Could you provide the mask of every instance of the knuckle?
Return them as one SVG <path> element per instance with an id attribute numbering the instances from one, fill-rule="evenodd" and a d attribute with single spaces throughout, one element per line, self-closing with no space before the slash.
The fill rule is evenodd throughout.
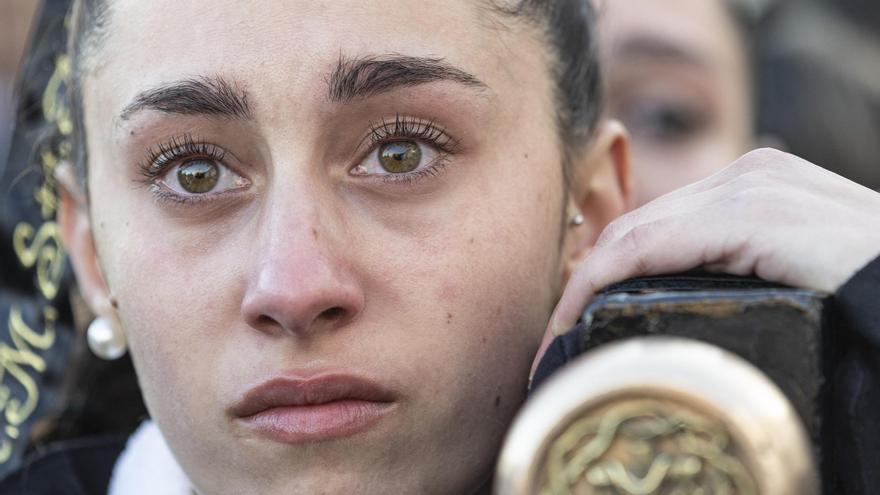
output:
<path id="1" fill-rule="evenodd" d="M 650 237 L 655 228 L 652 223 L 636 225 L 627 231 L 621 239 L 621 249 L 626 256 L 637 258 L 641 258 L 642 254 L 649 245 L 650 241 Z"/>
<path id="2" fill-rule="evenodd" d="M 597 241 L 597 245 L 605 245 L 614 240 L 619 238 L 625 234 L 628 221 L 629 214 L 621 216 L 611 222 L 604 228 Z"/>
<path id="3" fill-rule="evenodd" d="M 739 159 L 735 161 L 733 166 L 738 170 L 746 171 L 753 170 L 775 170 L 789 165 L 792 160 L 792 155 L 773 148 L 760 148 L 742 155 Z"/>

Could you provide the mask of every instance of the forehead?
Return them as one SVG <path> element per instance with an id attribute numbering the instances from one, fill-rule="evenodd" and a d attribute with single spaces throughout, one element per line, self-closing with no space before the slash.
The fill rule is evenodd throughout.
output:
<path id="1" fill-rule="evenodd" d="M 261 0 L 243 2 L 234 0 L 109 0 L 112 38 L 119 45 L 153 52 L 157 59 L 168 47 L 217 61 L 233 49 L 257 58 L 260 53 L 275 54 L 279 50 L 316 52 L 345 45 L 355 48 L 370 48 L 379 43 L 385 48 L 403 48 L 413 45 L 429 45 L 448 38 L 449 33 L 465 34 L 474 25 L 482 11 L 473 2 L 428 0 L 419 2 L 339 1 L 332 2 Z"/>
<path id="2" fill-rule="evenodd" d="M 244 2 L 227 0 L 113 0 L 111 4 L 108 33 L 103 42 L 93 75 L 114 87 L 114 93 L 135 94 L 140 88 L 198 74 L 224 74 L 246 84 L 250 89 L 309 86 L 313 91 L 321 91 L 332 65 L 342 57 L 394 54 L 438 58 L 475 75 L 483 81 L 529 79 L 537 69 L 545 69 L 542 43 L 534 36 L 524 36 L 499 23 L 499 17 L 480 2 L 470 0 L 370 1 L 336 1 L 330 2 L 262 0 Z"/>
<path id="3" fill-rule="evenodd" d="M 601 26 L 606 48 L 618 54 L 626 49 L 627 43 L 636 40 L 676 48 L 703 59 L 706 64 L 723 66 L 743 54 L 744 48 L 740 41 L 735 20 L 729 13 L 725 4 L 727 0 L 639 0 L 635 2 L 607 1 L 602 11 Z"/>

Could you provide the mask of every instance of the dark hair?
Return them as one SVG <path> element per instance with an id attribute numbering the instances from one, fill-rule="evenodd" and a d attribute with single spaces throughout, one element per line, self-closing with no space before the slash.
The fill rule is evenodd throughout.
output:
<path id="1" fill-rule="evenodd" d="M 551 51 L 551 75 L 556 82 L 554 95 L 557 108 L 557 125 L 560 138 L 567 152 L 586 143 L 594 128 L 601 110 L 601 89 L 599 64 L 595 41 L 595 15 L 591 0 L 493 0 L 493 9 L 505 15 L 529 21 L 544 34 Z M 106 36 L 110 10 L 108 0 L 75 0 L 73 4 L 69 51 L 72 61 L 72 72 L 70 86 L 70 98 L 71 116 L 74 124 L 72 157 L 81 183 L 85 189 L 87 157 L 82 100 L 82 81 L 88 69 L 88 60 Z"/>
<path id="2" fill-rule="evenodd" d="M 82 85 L 86 71 L 86 64 L 88 56 L 94 52 L 106 33 L 108 6 L 107 0 L 73 0 L 70 19 L 68 50 L 71 62 L 71 72 L 68 84 L 70 114 L 73 125 L 71 136 L 71 159 L 75 167 L 81 186 L 85 190 L 87 186 L 86 176 L 88 159 L 84 118 L 84 110 L 82 102 Z"/>
<path id="3" fill-rule="evenodd" d="M 513 8 L 498 7 L 500 11 L 532 21 L 541 29 L 552 50 L 551 74 L 556 83 L 557 125 L 563 143 L 568 147 L 576 147 L 586 142 L 595 126 L 602 109 L 601 80 L 595 28 L 596 16 L 591 0 L 519 0 Z"/>

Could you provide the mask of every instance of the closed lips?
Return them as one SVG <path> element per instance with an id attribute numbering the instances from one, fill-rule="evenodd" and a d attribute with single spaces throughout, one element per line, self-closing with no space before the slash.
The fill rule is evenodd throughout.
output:
<path id="1" fill-rule="evenodd" d="M 282 376 L 271 379 L 246 392 L 241 400 L 230 408 L 229 413 L 248 429 L 260 436 L 276 442 L 291 444 L 311 443 L 353 436 L 374 426 L 394 408 L 395 395 L 374 382 L 354 375 L 338 374 L 326 374 L 319 376 L 304 377 L 298 376 Z"/>
<path id="2" fill-rule="evenodd" d="M 339 401 L 361 401 L 389 403 L 395 399 L 392 393 L 372 381 L 349 375 L 323 375 L 316 377 L 306 378 L 280 377 L 271 379 L 246 392 L 243 398 L 230 409 L 232 415 L 238 417 L 247 417 L 272 408 L 318 405 Z"/>

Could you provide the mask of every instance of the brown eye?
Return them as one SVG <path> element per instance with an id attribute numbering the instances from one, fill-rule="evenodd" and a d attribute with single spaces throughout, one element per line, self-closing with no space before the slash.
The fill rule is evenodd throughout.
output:
<path id="1" fill-rule="evenodd" d="M 387 172 L 394 173 L 404 173 L 413 171 L 418 167 L 421 161 L 422 155 L 420 147 L 417 143 L 410 141 L 397 141 L 383 144 L 378 151 L 378 156 L 380 164 Z"/>
<path id="2" fill-rule="evenodd" d="M 218 166 L 210 161 L 206 160 L 194 160 L 181 165 L 178 169 L 177 176 L 180 186 L 186 191 L 194 194 L 205 193 L 213 190 L 219 181 L 220 173 Z"/>

